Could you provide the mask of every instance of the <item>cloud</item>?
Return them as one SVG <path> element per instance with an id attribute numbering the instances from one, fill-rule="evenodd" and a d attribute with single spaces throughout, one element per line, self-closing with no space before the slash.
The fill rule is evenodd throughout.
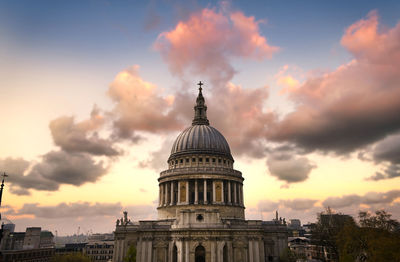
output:
<path id="1" fill-rule="evenodd" d="M 396 135 L 389 136 L 384 139 L 378 143 L 375 147 L 373 151 L 373 157 L 376 162 L 386 161 L 390 162 L 394 164 L 400 164 L 400 134 L 396 134 Z"/>
<path id="2" fill-rule="evenodd" d="M 183 76 L 187 73 L 191 73 L 208 77 L 213 84 L 219 86 L 226 84 L 235 75 L 235 70 L 230 63 L 230 59 L 235 58 L 245 58 L 261 60 L 269 58 L 280 49 L 278 47 L 269 45 L 266 38 L 260 35 L 259 28 L 260 21 L 255 20 L 252 16 L 247 17 L 241 11 L 229 11 L 225 4 L 220 10 L 205 8 L 197 12 L 192 13 L 188 19 L 184 21 L 180 21 L 173 30 L 164 32 L 159 35 L 154 45 L 156 50 L 160 52 L 162 56 L 169 66 L 170 70 L 174 75 Z"/>
<path id="3" fill-rule="evenodd" d="M 107 93 L 116 104 L 112 115 L 116 118 L 114 122 L 115 135 L 120 138 L 136 139 L 134 131 L 145 131 L 155 133 L 166 132 L 183 128 L 180 122 L 170 110 L 174 100 L 174 96 L 161 97 L 159 89 L 154 84 L 145 81 L 139 76 L 138 72 L 139 66 L 135 65 L 119 73 L 111 84 Z"/>
<path id="4" fill-rule="evenodd" d="M 20 209 L 8 208 L 6 212 L 7 218 L 11 219 L 16 225 L 16 231 L 25 231 L 26 227 L 38 226 L 53 232 L 57 231 L 58 235 L 75 234 L 78 227 L 80 227 L 81 232 L 85 233 L 89 231 L 96 232 L 112 232 L 115 228 L 116 219 L 121 217 L 123 211 L 127 210 L 129 219 L 133 221 L 156 218 L 156 207 L 151 205 L 134 205 L 124 206 L 119 203 L 110 203 L 98 202 L 94 203 L 88 202 L 71 202 L 69 203 L 64 202 L 54 205 L 45 205 L 34 203 L 25 203 Z"/>
<path id="5" fill-rule="evenodd" d="M 84 202 L 66 203 L 64 202 L 57 205 L 51 206 L 43 206 L 36 203 L 32 203 L 24 204 L 16 213 L 16 215 L 32 215 L 39 218 L 55 219 L 60 218 L 80 218 L 84 217 L 105 216 L 114 216 L 118 215 L 122 211 L 122 207 L 120 203 L 94 203 Z"/>
<path id="6" fill-rule="evenodd" d="M 100 114 L 99 109 L 95 106 L 92 111 L 90 119 L 77 123 L 75 123 L 74 117 L 68 117 L 66 116 L 60 117 L 51 121 L 49 126 L 55 144 L 68 152 L 84 152 L 96 155 L 115 156 L 119 154 L 112 146 L 112 142 L 105 139 L 99 138 L 97 131 L 104 124 L 104 118 Z M 87 133 L 92 132 L 90 136 Z"/>
<path id="7" fill-rule="evenodd" d="M 289 183 L 301 182 L 307 180 L 309 175 L 313 168 L 316 168 L 316 165 L 307 158 L 302 156 L 297 156 L 297 153 L 292 149 L 284 149 L 279 150 L 272 150 L 268 156 L 267 163 L 268 168 L 271 175 L 276 177 L 279 180 Z"/>
<path id="8" fill-rule="evenodd" d="M 10 158 L 0 159 L 0 170 L 3 171 L 1 174 L 4 172 L 12 179 L 12 177 L 19 174 L 23 174 L 30 164 L 29 161 L 27 161 L 21 158 Z M 10 178 L 6 178 L 7 181 Z"/>
<path id="9" fill-rule="evenodd" d="M 282 200 L 280 201 L 284 207 L 289 208 L 293 210 L 307 210 L 313 208 L 317 200 L 301 198 L 296 198 L 298 199 L 286 200 Z"/>
<path id="10" fill-rule="evenodd" d="M 107 168 L 103 166 L 103 162 L 101 161 L 96 163 L 89 155 L 77 153 L 67 153 L 63 151 L 52 151 L 44 155 L 41 162 L 33 166 L 31 172 L 26 176 L 42 177 L 47 180 L 62 184 L 69 184 L 78 186 L 88 182 L 94 182 L 96 181 L 107 172 Z"/>
<path id="11" fill-rule="evenodd" d="M 278 86 L 282 87 L 281 92 L 282 93 L 289 93 L 295 90 L 300 86 L 300 82 L 299 78 L 301 78 L 300 69 L 295 66 L 293 66 L 285 65 L 281 67 L 279 71 L 274 77 Z"/>
<path id="12" fill-rule="evenodd" d="M 356 194 L 346 195 L 339 197 L 330 197 L 326 199 L 322 202 L 323 206 L 328 207 L 336 208 L 340 208 L 363 204 L 370 205 L 381 204 L 391 204 L 395 200 L 400 197 L 400 190 L 393 190 L 386 192 L 369 192 L 361 196 Z"/>
<path id="13" fill-rule="evenodd" d="M 139 167 L 144 168 L 151 168 L 159 172 L 163 170 L 167 167 L 167 160 L 171 152 L 171 150 L 173 142 L 172 138 L 166 138 L 161 145 L 160 149 L 155 151 L 151 152 L 149 158 L 146 160 L 139 162 Z"/>
<path id="14" fill-rule="evenodd" d="M 279 202 L 277 202 L 269 200 L 260 200 L 258 204 L 258 210 L 262 212 L 269 212 L 277 210 L 279 206 Z"/>
<path id="15" fill-rule="evenodd" d="M 349 207 L 347 206 L 357 205 L 360 203 L 361 199 L 361 197 L 357 195 L 353 194 L 351 195 L 347 195 L 340 197 L 329 197 L 322 202 L 323 206 L 327 207 L 336 208 Z"/>
<path id="16" fill-rule="evenodd" d="M 13 159 L 9 158 L 0 160 L 0 165 L 9 175 L 7 181 L 11 183 L 11 192 L 18 195 L 25 195 L 29 194 L 29 189 L 48 191 L 55 191 L 59 189 L 60 185 L 65 184 L 79 186 L 88 182 L 95 182 L 107 172 L 108 168 L 104 166 L 102 161 L 96 163 L 88 154 L 80 153 L 70 153 L 63 151 L 52 151 L 42 156 L 41 161 L 33 165 L 29 168 L 29 162 L 22 159 Z"/>
<path id="17" fill-rule="evenodd" d="M 324 75 L 309 77 L 304 83 L 289 94 L 290 99 L 297 105 L 295 111 L 286 115 L 282 120 L 275 123 L 268 132 L 268 138 L 278 142 L 291 142 L 303 148 L 310 150 L 318 150 L 340 154 L 348 153 L 375 142 L 399 130 L 400 126 L 400 103 L 398 97 L 400 97 L 400 24 L 383 32 L 378 31 L 378 18 L 376 12 L 371 12 L 367 18 L 359 21 L 347 28 L 340 43 L 355 57 L 352 61 Z"/>
<path id="18" fill-rule="evenodd" d="M 266 130 L 269 124 L 274 118 L 274 114 L 264 109 L 264 103 L 268 96 L 268 87 L 252 88 L 242 88 L 241 86 L 230 83 L 208 93 L 208 86 L 205 87 L 204 95 L 208 109 L 207 113 L 210 120 L 210 124 L 218 129 L 226 138 L 235 156 L 236 155 L 246 155 L 259 158 L 265 156 L 266 152 L 264 144 Z M 193 107 L 195 103 L 195 93 L 189 94 L 188 92 L 180 91 L 173 95 L 174 98 L 167 115 L 157 115 L 161 122 L 167 121 L 172 118 L 175 124 L 170 126 L 170 130 L 163 130 L 166 132 L 182 131 L 184 126 L 181 122 L 188 126 L 190 125 L 194 115 Z M 168 138 L 163 144 L 160 150 L 155 151 L 149 159 L 140 163 L 140 167 L 152 167 L 156 169 L 165 167 L 164 162 L 167 157 L 172 145 L 172 140 Z M 133 132 L 136 127 L 142 125 L 141 121 L 150 122 L 151 117 L 141 119 L 137 119 L 136 126 L 132 123 L 128 124 Z M 148 129 L 149 132 L 162 132 L 162 126 L 153 130 Z M 146 108 L 142 109 L 138 109 L 135 111 L 146 111 Z"/>
<path id="19" fill-rule="evenodd" d="M 268 97 L 268 87 L 250 88 L 243 88 L 232 83 L 229 83 L 222 88 L 213 90 L 212 96 L 208 98 L 205 91 L 206 102 L 209 106 L 209 114 L 210 124 L 216 127 L 226 138 L 233 151 L 234 155 L 246 155 L 259 158 L 265 156 L 266 152 L 264 143 L 266 131 L 269 123 L 274 120 L 274 114 L 264 109 L 264 104 Z"/>
<path id="20" fill-rule="evenodd" d="M 400 176 L 400 134 L 399 133 L 392 135 L 388 136 L 374 145 L 375 146 L 368 150 L 359 154 L 362 156 L 360 158 L 364 160 L 374 161 L 377 164 L 381 164 L 381 170 L 376 172 L 375 174 L 365 179 L 370 180 L 377 181 L 379 180 L 395 178 Z"/>

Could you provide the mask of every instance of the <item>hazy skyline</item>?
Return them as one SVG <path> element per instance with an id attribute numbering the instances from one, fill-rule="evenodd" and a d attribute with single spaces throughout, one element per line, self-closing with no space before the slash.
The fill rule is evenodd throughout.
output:
<path id="1" fill-rule="evenodd" d="M 191 123 L 198 81 L 202 80 L 210 123 L 226 137 L 235 160 L 234 167 L 244 175 L 244 198 L 247 219 L 272 219 L 276 209 L 285 219 L 300 218 L 303 222 L 314 221 L 317 213 L 329 205 L 336 211 L 354 215 L 360 210 L 386 209 L 400 220 L 400 3 L 393 1 L 306 1 L 180 1 L 78 1 L 1 1 L 0 6 L 0 172 L 8 172 L 3 200 L 2 216 L 14 222 L 21 231 L 27 226 L 37 226 L 64 234 L 73 234 L 79 226 L 82 232 L 110 232 L 125 209 L 133 220 L 156 218 L 159 172 L 167 168 L 167 160 L 174 138 Z"/>

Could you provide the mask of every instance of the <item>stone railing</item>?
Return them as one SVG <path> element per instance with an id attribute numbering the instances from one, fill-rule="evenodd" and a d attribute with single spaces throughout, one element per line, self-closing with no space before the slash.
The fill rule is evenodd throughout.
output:
<path id="1" fill-rule="evenodd" d="M 170 175 L 191 174 L 197 174 L 201 173 L 210 174 L 214 174 L 229 175 L 238 177 L 242 177 L 242 173 L 239 171 L 230 168 L 220 167 L 186 167 L 182 168 L 176 168 L 170 169 L 163 171 L 160 173 L 160 177 L 170 176 Z"/>

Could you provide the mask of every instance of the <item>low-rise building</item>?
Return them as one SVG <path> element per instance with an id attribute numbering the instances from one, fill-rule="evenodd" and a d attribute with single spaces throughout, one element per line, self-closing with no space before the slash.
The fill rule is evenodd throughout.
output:
<path id="1" fill-rule="evenodd" d="M 85 251 L 85 255 L 89 257 L 92 261 L 101 262 L 105 262 L 112 261 L 113 258 L 114 240 L 104 240 L 102 241 L 98 241 L 90 242 L 86 244 Z"/>

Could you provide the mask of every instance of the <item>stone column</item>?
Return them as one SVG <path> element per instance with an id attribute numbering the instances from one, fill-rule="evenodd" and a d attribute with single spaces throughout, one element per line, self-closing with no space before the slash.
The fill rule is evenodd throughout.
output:
<path id="1" fill-rule="evenodd" d="M 198 204 L 198 182 L 196 178 L 195 183 L 195 202 L 193 203 Z"/>
<path id="2" fill-rule="evenodd" d="M 216 181 L 212 180 L 212 203 L 213 205 L 216 201 L 216 195 L 215 186 L 215 182 Z"/>
<path id="3" fill-rule="evenodd" d="M 232 241 L 228 242 L 228 260 L 226 261 L 234 261 L 233 248 L 232 242 L 230 242 Z"/>
<path id="4" fill-rule="evenodd" d="M 228 187 L 228 198 L 227 202 L 230 203 L 232 202 L 231 193 L 231 181 L 227 181 Z"/>
<path id="5" fill-rule="evenodd" d="M 168 182 L 167 182 L 164 184 L 165 188 L 165 206 L 167 206 L 169 204 L 168 199 Z"/>
<path id="6" fill-rule="evenodd" d="M 233 182 L 234 196 L 233 204 L 237 204 L 237 191 L 236 182 Z"/>
<path id="7" fill-rule="evenodd" d="M 142 241 L 138 240 L 140 241 L 137 241 L 137 247 L 136 245 L 137 253 L 136 255 L 138 259 L 136 260 L 141 261 L 141 251 Z M 123 254 L 119 255 L 123 258 Z"/>
<path id="8" fill-rule="evenodd" d="M 264 261 L 265 260 L 265 256 L 264 243 L 262 240 L 257 241 L 259 242 L 260 252 L 260 261 Z"/>
<path id="9" fill-rule="evenodd" d="M 145 261 L 146 257 L 146 240 L 145 242 L 142 238 L 141 243 L 142 241 L 141 246 L 141 256 L 140 261 L 141 261 L 145 262 L 146 260 Z"/>
<path id="10" fill-rule="evenodd" d="M 189 180 L 187 180 L 186 183 L 186 204 L 189 204 Z"/>
<path id="11" fill-rule="evenodd" d="M 243 191 L 243 186 L 244 185 L 240 184 L 240 197 L 241 205 L 244 206 Z"/>
<path id="12" fill-rule="evenodd" d="M 239 184 L 240 183 L 236 183 L 236 188 L 237 200 L 237 204 L 240 205 L 240 196 L 239 193 L 240 195 L 239 189 L 240 191 Z"/>
<path id="13" fill-rule="evenodd" d="M 177 198 L 178 196 L 177 203 L 177 204 L 181 204 L 180 198 L 181 200 L 180 196 L 181 192 L 180 191 L 180 181 L 177 182 L 178 191 L 178 195 Z"/>
<path id="14" fill-rule="evenodd" d="M 150 240 L 148 241 L 147 242 L 147 262 L 152 262 L 152 241 Z"/>
<path id="15" fill-rule="evenodd" d="M 223 262 L 223 253 L 224 243 L 222 241 L 218 241 L 217 244 L 217 261 L 219 262 L 219 261 Z"/>
<path id="16" fill-rule="evenodd" d="M 164 204 L 164 184 L 160 184 L 160 206 L 163 206 Z"/>
<path id="17" fill-rule="evenodd" d="M 221 201 L 222 203 L 226 202 L 226 199 L 224 197 L 224 184 L 222 180 L 221 182 Z"/>
<path id="18" fill-rule="evenodd" d="M 259 246 L 259 242 L 257 241 L 253 241 L 254 247 L 254 262 L 260 262 Z"/>
<path id="19" fill-rule="evenodd" d="M 189 241 L 185 241 L 185 262 L 189 262 Z"/>
<path id="20" fill-rule="evenodd" d="M 203 194 L 204 196 L 203 195 L 204 200 L 204 204 L 208 203 L 207 202 L 207 181 L 205 178 L 204 180 Z"/>
<path id="21" fill-rule="evenodd" d="M 211 251 L 210 249 L 211 257 L 211 262 L 216 262 L 216 248 L 215 241 L 211 241 Z"/>
<path id="22" fill-rule="evenodd" d="M 253 256 L 253 241 L 251 240 L 250 239 L 248 247 L 249 257 L 249 262 L 255 262 Z"/>
<path id="23" fill-rule="evenodd" d="M 178 262 L 184 262 L 184 258 L 183 245 L 183 241 L 179 241 L 178 243 L 177 241 L 177 247 L 178 255 L 177 253 L 178 257 Z"/>
<path id="24" fill-rule="evenodd" d="M 172 206 L 174 203 L 174 181 L 171 181 L 170 184 L 171 191 L 170 200 L 171 200 L 170 203 Z"/>

